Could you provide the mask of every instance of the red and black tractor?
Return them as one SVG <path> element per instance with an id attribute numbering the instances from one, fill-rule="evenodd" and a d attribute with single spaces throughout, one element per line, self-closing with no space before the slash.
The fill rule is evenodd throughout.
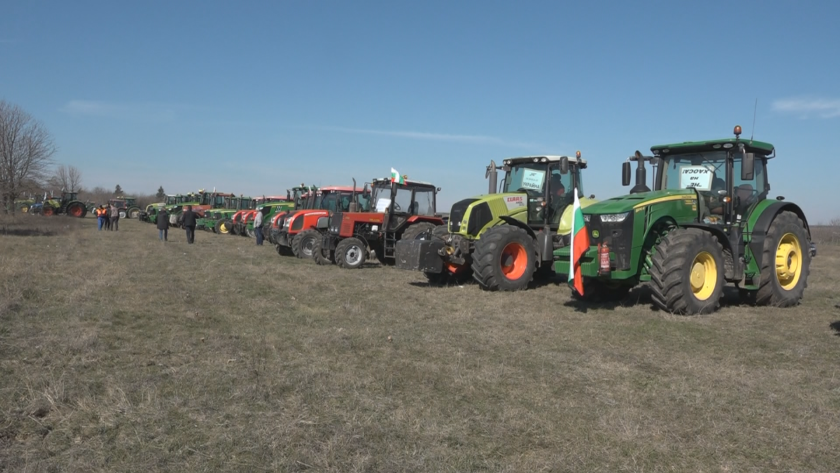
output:
<path id="1" fill-rule="evenodd" d="M 362 194 L 361 189 L 348 186 L 330 186 L 320 188 L 320 198 L 316 200 L 318 205 L 313 208 L 293 211 L 285 219 L 282 227 L 275 236 L 274 242 L 277 247 L 278 254 L 285 255 L 291 253 L 300 258 L 311 258 L 315 240 L 321 238 L 321 232 L 326 230 L 329 216 L 336 212 L 348 212 L 351 208 L 351 202 L 357 202 L 357 196 Z"/>
<path id="2" fill-rule="evenodd" d="M 334 263 L 343 268 L 352 269 L 361 268 L 372 252 L 382 265 L 393 265 L 395 261 L 395 248 L 397 241 L 404 239 L 427 238 L 435 227 L 444 224 L 444 220 L 436 211 L 436 195 L 440 189 L 429 183 L 404 179 L 400 182 L 390 179 L 377 179 L 366 185 L 360 196 L 357 211 L 337 212 L 330 217 L 321 238 L 316 240 L 312 251 L 314 260 L 320 264 Z"/>

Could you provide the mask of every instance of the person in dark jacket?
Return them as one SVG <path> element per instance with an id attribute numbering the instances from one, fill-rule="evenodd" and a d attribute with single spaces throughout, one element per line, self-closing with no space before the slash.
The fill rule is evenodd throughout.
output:
<path id="1" fill-rule="evenodd" d="M 165 208 L 158 209 L 156 224 L 157 228 L 159 231 L 159 239 L 162 241 L 167 241 L 169 224 L 169 215 Z"/>
<path id="2" fill-rule="evenodd" d="M 181 222 L 184 227 L 186 231 L 187 240 L 188 244 L 193 244 L 195 237 L 195 230 L 196 226 L 197 216 L 192 210 L 192 205 L 187 205 L 184 211 L 181 216 Z"/>

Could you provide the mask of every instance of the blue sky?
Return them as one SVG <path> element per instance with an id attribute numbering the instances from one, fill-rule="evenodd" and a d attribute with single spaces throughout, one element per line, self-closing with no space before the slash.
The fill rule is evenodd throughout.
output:
<path id="1" fill-rule="evenodd" d="M 254 195 L 279 193 L 296 183 L 341 184 L 389 175 L 391 166 L 415 179 L 433 182 L 442 187 L 438 205 L 445 211 L 456 200 L 485 192 L 484 169 L 491 159 L 534 154 L 572 154 L 578 149 L 589 162 L 584 190 L 601 198 L 627 193 L 620 185 L 620 164 L 637 149 L 647 152 L 653 144 L 729 137 L 735 123 L 743 126 L 745 135 L 775 144 L 778 156 L 770 165 L 771 196 L 781 195 L 802 205 L 813 224 L 840 216 L 833 193 L 840 169 L 833 144 L 840 130 L 840 28 L 840 1 L 641 2 L 489 1 L 24 1 L 0 0 L 0 98 L 19 105 L 47 125 L 59 149 L 54 160 L 81 168 L 85 186 L 121 187 L 132 193 L 154 193 L 161 184 L 169 194 L 207 188 Z M 757 98 L 757 121 L 753 131 L 753 110 Z"/>

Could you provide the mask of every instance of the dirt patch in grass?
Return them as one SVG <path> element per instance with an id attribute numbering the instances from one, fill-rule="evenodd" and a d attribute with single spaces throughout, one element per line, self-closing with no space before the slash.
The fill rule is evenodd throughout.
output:
<path id="1" fill-rule="evenodd" d="M 519 293 L 485 293 L 474 285 L 430 287 L 419 274 L 373 265 L 353 272 L 277 255 L 270 246 L 255 247 L 252 239 L 199 232 L 194 245 L 187 245 L 182 231 L 172 230 L 169 243 L 159 242 L 153 225 L 123 220 L 119 232 L 96 231 L 94 219 L 80 219 L 80 230 L 47 237 L 0 236 L 0 453 L 0 471 L 649 471 L 833 471 L 838 463 L 836 439 L 840 437 L 840 376 L 838 372 L 840 247 L 820 246 L 802 306 L 791 309 L 742 307 L 731 290 L 721 311 L 704 317 L 675 317 L 653 310 L 643 288 L 619 305 L 583 307 L 570 300 L 568 286 L 558 281 Z"/>

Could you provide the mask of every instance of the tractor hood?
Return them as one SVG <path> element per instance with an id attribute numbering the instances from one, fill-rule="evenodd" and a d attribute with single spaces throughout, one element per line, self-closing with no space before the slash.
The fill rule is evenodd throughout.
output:
<path id="1" fill-rule="evenodd" d="M 676 189 L 672 190 L 663 190 L 640 193 L 630 194 L 605 200 L 591 205 L 583 209 L 583 214 L 613 214 L 626 212 L 641 207 L 657 203 L 673 200 L 696 199 L 696 192 L 691 189 Z"/>

